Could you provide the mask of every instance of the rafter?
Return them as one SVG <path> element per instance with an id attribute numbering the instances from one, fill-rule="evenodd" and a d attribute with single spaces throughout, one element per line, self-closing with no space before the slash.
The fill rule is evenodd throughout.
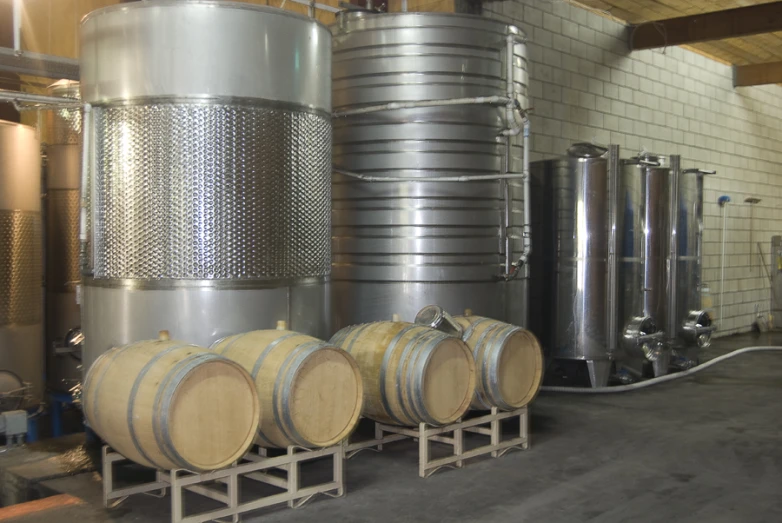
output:
<path id="1" fill-rule="evenodd" d="M 777 31 L 782 31 L 782 1 L 695 15 L 673 18 L 645 23 L 631 27 L 630 47 L 634 50 L 657 48 L 666 46 L 681 45 L 746 36 Z"/>

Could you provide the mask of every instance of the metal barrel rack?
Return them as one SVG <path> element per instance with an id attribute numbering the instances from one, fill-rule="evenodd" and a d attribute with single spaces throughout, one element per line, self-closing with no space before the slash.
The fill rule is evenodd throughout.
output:
<path id="1" fill-rule="evenodd" d="M 172 523 L 199 523 L 215 520 L 239 522 L 242 514 L 264 508 L 285 503 L 291 508 L 299 508 L 320 493 L 330 497 L 342 497 L 345 493 L 343 450 L 341 444 L 319 449 L 308 449 L 290 446 L 282 456 L 269 457 L 267 449 L 259 447 L 245 455 L 240 461 L 227 468 L 204 473 L 194 473 L 186 470 L 156 471 L 154 481 L 123 487 L 116 487 L 114 475 L 114 464 L 128 460 L 107 446 L 103 446 L 103 503 L 106 508 L 114 508 L 132 495 L 145 494 L 161 497 L 170 489 Z M 332 459 L 333 472 L 331 481 L 305 487 L 301 486 L 300 463 L 323 458 Z M 185 504 L 185 490 L 226 505 L 221 508 L 187 514 Z M 283 492 L 258 494 L 241 499 L 241 478 L 247 479 L 283 489 Z M 281 471 L 283 475 L 271 475 L 272 470 Z"/>
<path id="2" fill-rule="evenodd" d="M 416 428 L 402 427 L 376 423 L 374 439 L 352 442 L 348 439 L 344 441 L 345 459 L 350 459 L 363 450 L 381 451 L 386 444 L 411 438 L 417 439 L 419 447 L 419 477 L 426 478 L 442 468 L 462 468 L 466 459 L 487 455 L 499 457 L 514 449 L 527 450 L 530 442 L 529 438 L 528 409 L 526 406 L 512 411 L 502 411 L 495 407 L 487 414 L 439 427 L 435 427 L 422 423 Z M 519 435 L 503 440 L 502 421 L 517 417 L 519 421 Z M 468 450 L 465 449 L 465 432 L 489 437 L 489 442 Z M 430 445 L 433 442 L 452 447 L 452 454 L 439 458 L 432 459 Z"/>

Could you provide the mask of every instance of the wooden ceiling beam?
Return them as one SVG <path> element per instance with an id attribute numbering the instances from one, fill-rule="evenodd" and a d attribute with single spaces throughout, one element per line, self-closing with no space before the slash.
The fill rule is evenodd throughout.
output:
<path id="1" fill-rule="evenodd" d="M 778 84 L 782 83 L 782 61 L 768 63 L 734 66 L 733 73 L 734 83 L 734 87 L 762 85 L 769 84 Z"/>
<path id="2" fill-rule="evenodd" d="M 773 32 L 782 30 L 782 1 L 768 3 L 726 10 L 649 22 L 631 27 L 630 36 L 630 49 L 635 50 L 650 49 L 668 46 L 681 45 Z"/>

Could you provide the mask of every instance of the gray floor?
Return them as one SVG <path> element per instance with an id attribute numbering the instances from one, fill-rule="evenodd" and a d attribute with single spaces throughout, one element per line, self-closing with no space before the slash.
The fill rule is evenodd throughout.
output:
<path id="1" fill-rule="evenodd" d="M 320 499 L 298 510 L 283 508 L 250 514 L 244 521 L 281 522 L 431 522 L 450 521 L 569 522 L 782 522 L 782 353 L 744 355 L 684 380 L 632 393 L 596 396 L 542 394 L 533 405 L 531 450 L 473 462 L 462 470 L 444 470 L 425 480 L 418 478 L 414 443 L 397 443 L 379 454 L 363 453 L 347 463 L 348 495 L 342 499 Z M 66 492 L 85 499 L 89 504 L 60 512 L 58 521 L 166 522 L 170 516 L 168 501 L 141 496 L 127 500 L 120 508 L 108 512 L 100 508 L 100 478 L 95 472 L 83 472 L 75 476 L 42 481 L 37 488 L 44 492 Z M 755 338 L 740 336 L 718 341 L 703 359 L 708 359 L 739 346 L 782 344 L 782 333 Z"/>

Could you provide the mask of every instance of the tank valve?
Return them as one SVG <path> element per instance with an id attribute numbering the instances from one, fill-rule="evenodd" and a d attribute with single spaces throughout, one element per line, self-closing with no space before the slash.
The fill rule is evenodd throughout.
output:
<path id="1" fill-rule="evenodd" d="M 665 346 L 663 342 L 664 332 L 660 331 L 654 321 L 649 317 L 636 317 L 631 320 L 625 328 L 622 343 L 625 350 L 628 354 L 643 358 L 651 362 L 657 361 L 665 351 Z"/>
<path id="2" fill-rule="evenodd" d="M 716 328 L 712 321 L 708 312 L 704 311 L 691 311 L 684 323 L 681 333 L 682 338 L 691 343 L 695 343 L 700 348 L 706 348 L 710 345 L 712 335 Z"/>
<path id="3" fill-rule="evenodd" d="M 454 318 L 439 305 L 430 305 L 421 309 L 415 317 L 414 323 L 427 326 L 441 331 L 455 337 L 461 338 L 463 334 L 463 329 L 454 319 Z"/>

